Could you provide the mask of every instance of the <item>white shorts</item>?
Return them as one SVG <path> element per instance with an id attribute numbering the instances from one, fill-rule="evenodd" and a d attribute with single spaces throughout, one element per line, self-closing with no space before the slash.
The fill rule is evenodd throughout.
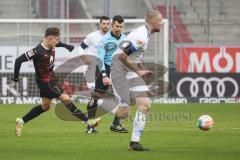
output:
<path id="1" fill-rule="evenodd" d="M 110 75 L 111 80 L 114 93 L 117 98 L 118 98 L 119 102 L 119 106 L 128 106 L 133 104 L 133 100 L 140 95 L 149 91 L 148 87 L 143 79 L 140 77 L 134 72 L 127 72 L 127 74 L 121 74 L 118 76 L 113 76 L 114 78 Z"/>

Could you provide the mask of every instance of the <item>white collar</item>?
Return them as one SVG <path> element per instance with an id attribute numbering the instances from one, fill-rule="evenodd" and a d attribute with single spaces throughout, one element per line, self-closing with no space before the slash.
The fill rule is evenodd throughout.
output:
<path id="1" fill-rule="evenodd" d="M 44 49 L 49 50 L 51 48 L 47 48 L 44 44 L 43 46 L 43 42 L 41 42 L 41 45 Z"/>
<path id="2" fill-rule="evenodd" d="M 151 35 L 151 33 L 148 26 L 146 24 L 145 27 L 147 29 L 148 33 L 148 37 L 152 36 Z"/>

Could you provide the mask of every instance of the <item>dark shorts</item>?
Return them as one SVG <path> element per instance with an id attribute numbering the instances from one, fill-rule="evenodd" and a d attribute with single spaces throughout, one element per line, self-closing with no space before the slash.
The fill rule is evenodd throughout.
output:
<path id="1" fill-rule="evenodd" d="M 64 91 L 60 85 L 56 82 L 52 83 L 45 83 L 37 81 L 37 85 L 40 90 L 40 97 L 44 97 L 50 99 L 56 98 L 60 97 L 63 93 Z"/>
<path id="2" fill-rule="evenodd" d="M 104 93 L 108 90 L 109 86 L 110 85 L 104 85 L 102 79 L 103 79 L 102 74 L 101 74 L 99 69 L 97 65 L 96 72 L 96 76 L 95 87 L 95 91 Z M 105 65 L 106 72 L 108 77 L 110 76 L 110 66 L 106 64 Z"/>

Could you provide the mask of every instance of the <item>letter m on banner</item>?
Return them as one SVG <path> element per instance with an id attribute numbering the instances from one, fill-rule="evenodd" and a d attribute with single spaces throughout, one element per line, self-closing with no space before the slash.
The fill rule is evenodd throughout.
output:
<path id="1" fill-rule="evenodd" d="M 240 73 L 240 48 L 234 47 L 230 47 L 221 46 L 217 47 L 177 47 L 176 64 L 176 68 L 178 72 L 187 73 Z"/>

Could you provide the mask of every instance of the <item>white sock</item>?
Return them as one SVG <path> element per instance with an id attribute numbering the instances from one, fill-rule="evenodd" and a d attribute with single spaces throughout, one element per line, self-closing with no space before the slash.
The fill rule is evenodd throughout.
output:
<path id="1" fill-rule="evenodd" d="M 132 134 L 131 141 L 138 142 L 140 141 L 140 137 L 143 131 L 145 125 L 146 119 L 146 114 L 140 113 L 142 112 L 137 111 L 135 115 L 133 125 L 133 129 Z"/>

